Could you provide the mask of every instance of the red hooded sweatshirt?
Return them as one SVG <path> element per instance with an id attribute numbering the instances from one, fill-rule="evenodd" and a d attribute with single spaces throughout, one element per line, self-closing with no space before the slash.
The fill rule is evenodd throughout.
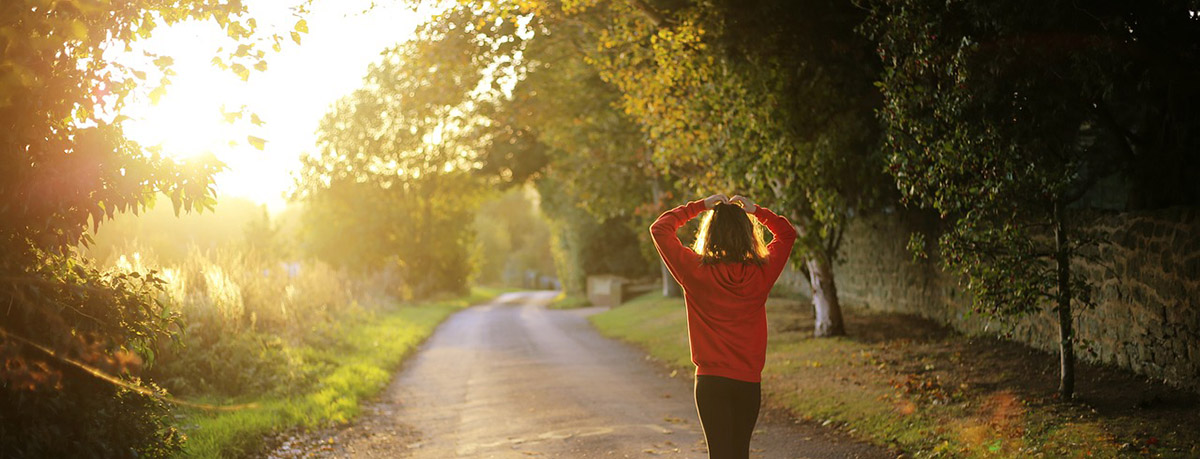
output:
<path id="1" fill-rule="evenodd" d="M 681 243 L 676 233 L 685 223 L 707 209 L 702 201 L 694 201 L 663 213 L 651 226 L 650 230 L 659 254 L 684 291 L 691 354 L 697 375 L 712 375 L 750 382 L 760 382 L 765 359 L 767 336 L 765 304 L 769 292 L 782 271 L 791 252 L 797 234 L 790 222 L 759 205 L 753 215 L 773 233 L 774 237 L 767 247 L 769 252 L 766 263 L 762 265 L 739 263 L 702 264 L 697 253 Z"/>

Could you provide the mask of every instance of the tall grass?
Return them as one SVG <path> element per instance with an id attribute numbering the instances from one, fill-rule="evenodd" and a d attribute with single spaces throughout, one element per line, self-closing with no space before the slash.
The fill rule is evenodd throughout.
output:
<path id="1" fill-rule="evenodd" d="M 193 246 L 182 262 L 158 264 L 152 250 L 132 244 L 113 254 L 108 264 L 121 270 L 142 273 L 157 271 L 165 283 L 161 300 L 179 318 L 176 343 L 157 350 L 146 375 L 178 397 L 209 404 L 252 404 L 252 407 L 226 412 L 182 409 L 179 422 L 189 438 L 185 446 L 187 455 L 197 457 L 223 457 L 248 455 L 260 447 L 264 435 L 283 429 L 346 421 L 356 414 L 361 400 L 384 387 L 398 363 L 447 316 L 463 306 L 497 295 L 499 290 L 474 290 L 470 296 L 415 303 L 401 301 L 400 279 L 387 272 L 361 277 L 314 261 L 288 261 L 230 247 L 204 250 Z"/>
<path id="2" fill-rule="evenodd" d="M 470 303 L 468 298 L 402 307 L 379 313 L 371 320 L 341 324 L 336 337 L 321 347 L 303 346 L 300 350 L 307 355 L 301 364 L 319 374 L 312 384 L 291 393 L 262 397 L 254 407 L 228 412 L 191 411 L 186 413 L 184 430 L 190 436 L 184 450 L 190 457 L 241 457 L 252 454 L 260 448 L 265 434 L 293 427 L 310 427 L 347 421 L 358 413 L 361 401 L 385 387 L 396 367 L 447 315 Z"/>
<path id="3" fill-rule="evenodd" d="M 160 348 L 150 369 L 150 377 L 178 396 L 199 396 L 233 399 L 271 394 L 277 395 L 313 384 L 322 368 L 305 361 L 313 356 L 298 351 L 306 346 L 319 346 L 330 339 L 340 324 L 358 321 L 388 305 L 386 291 L 388 280 L 380 276 L 359 278 L 314 261 L 302 262 L 274 260 L 254 252 L 223 248 L 205 251 L 193 246 L 183 262 L 170 265 L 155 264 L 153 253 L 144 248 L 132 247 L 111 261 L 119 269 L 137 272 L 159 271 L 166 282 L 162 301 L 181 318 L 177 345 Z"/>

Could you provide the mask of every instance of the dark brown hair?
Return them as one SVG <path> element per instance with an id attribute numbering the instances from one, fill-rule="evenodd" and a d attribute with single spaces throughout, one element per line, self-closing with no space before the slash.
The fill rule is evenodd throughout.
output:
<path id="1" fill-rule="evenodd" d="M 761 226 L 752 221 L 742 207 L 732 204 L 718 203 L 702 219 L 693 248 L 701 257 L 701 262 L 705 264 L 728 263 L 742 263 L 761 264 L 765 263 L 767 254 Z"/>

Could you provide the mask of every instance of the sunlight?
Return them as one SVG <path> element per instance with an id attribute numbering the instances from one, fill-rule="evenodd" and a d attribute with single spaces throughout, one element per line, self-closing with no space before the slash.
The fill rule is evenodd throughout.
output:
<path id="1" fill-rule="evenodd" d="M 276 53 L 266 47 L 266 71 L 252 71 L 247 81 L 211 63 L 221 46 L 230 46 L 215 23 L 188 22 L 156 29 L 151 38 L 135 43 L 131 52 L 119 53 L 118 61 L 147 70 L 149 83 L 135 94 L 121 114 L 131 117 L 123 124 L 128 138 L 147 146 L 160 146 L 165 155 L 182 160 L 210 152 L 228 168 L 215 177 L 218 195 L 243 197 L 268 206 L 273 213 L 283 209 L 293 184 L 292 174 L 299 168 L 301 154 L 316 151 L 315 128 L 335 101 L 359 87 L 368 65 L 377 59 L 381 51 L 411 38 L 414 27 L 439 10 L 425 5 L 416 12 L 402 5 L 376 5 L 370 0 L 348 0 L 335 2 L 317 2 L 306 17 L 308 33 L 303 35 L 298 45 L 287 38 Z M 297 21 L 290 8 L 299 1 L 247 0 L 245 4 L 261 30 L 288 36 Z M 156 104 L 149 95 L 158 79 L 142 51 L 173 57 L 175 75 Z"/>
<path id="2" fill-rule="evenodd" d="M 226 122 L 223 114 L 220 94 L 227 94 L 233 86 L 224 80 L 230 76 L 211 68 L 182 68 L 180 81 L 170 86 L 167 94 L 158 103 L 141 106 L 139 116 L 125 124 L 125 129 L 129 136 L 148 146 L 161 146 L 165 155 L 179 159 L 184 159 L 206 153 L 213 153 L 224 162 L 233 143 L 244 142 L 245 133 L 240 132 L 244 127 Z"/>

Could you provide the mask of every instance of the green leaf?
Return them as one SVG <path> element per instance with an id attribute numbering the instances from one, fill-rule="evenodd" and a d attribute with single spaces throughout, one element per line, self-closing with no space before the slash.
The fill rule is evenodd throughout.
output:
<path id="1" fill-rule="evenodd" d="M 989 445 L 988 448 L 989 451 L 994 453 L 1000 451 L 1002 445 L 1002 441 L 1001 439 L 997 439 Z"/>

